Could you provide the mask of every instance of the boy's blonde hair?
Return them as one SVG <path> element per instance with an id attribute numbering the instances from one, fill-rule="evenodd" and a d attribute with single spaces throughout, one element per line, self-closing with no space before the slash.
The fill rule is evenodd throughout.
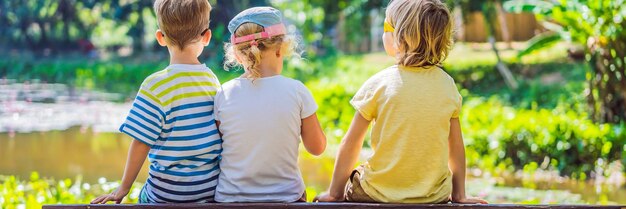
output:
<path id="1" fill-rule="evenodd" d="M 446 58 L 453 44 L 452 35 L 452 30 L 453 24 L 451 15 L 446 5 L 439 0 L 392 0 L 386 10 L 386 16 L 389 22 L 395 29 L 393 33 L 394 37 L 394 42 L 399 52 L 399 65 L 420 67 L 427 66 L 440 65 Z"/>
<path id="2" fill-rule="evenodd" d="M 259 65 L 262 59 L 261 52 L 270 49 L 280 49 L 282 55 L 286 57 L 294 56 L 298 56 L 298 53 L 296 53 L 297 43 L 292 35 L 279 35 L 268 38 L 258 39 L 251 41 L 235 44 L 227 43 L 225 45 L 225 61 L 224 65 L 225 69 L 229 69 L 243 65 L 245 69 L 249 74 L 248 78 L 260 78 Z M 263 27 L 255 23 L 248 22 L 240 25 L 234 32 L 234 37 L 241 37 L 252 34 L 263 32 Z M 236 56 L 240 58 L 242 63 L 237 62 Z"/>
<path id="3" fill-rule="evenodd" d="M 154 9 L 156 14 L 159 27 L 164 34 L 166 38 L 165 40 L 170 44 L 176 45 L 179 49 L 183 50 L 186 45 L 195 42 L 205 30 L 207 30 L 209 26 L 211 6 L 207 0 L 156 0 L 154 4 Z"/>

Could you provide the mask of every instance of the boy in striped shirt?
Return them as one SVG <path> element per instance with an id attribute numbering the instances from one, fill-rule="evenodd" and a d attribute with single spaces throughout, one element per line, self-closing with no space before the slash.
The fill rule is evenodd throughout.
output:
<path id="1" fill-rule="evenodd" d="M 129 114 L 120 131 L 134 138 L 131 144 L 122 182 L 119 188 L 110 194 L 103 195 L 93 200 L 92 204 L 113 201 L 119 204 L 128 193 L 147 155 L 150 163 L 149 176 L 139 196 L 139 203 L 200 203 L 213 201 L 219 171 L 218 160 L 221 149 L 221 139 L 214 120 L 213 104 L 214 96 L 220 84 L 211 70 L 199 62 L 197 58 L 209 42 L 212 34 L 208 27 L 211 7 L 207 0 L 156 0 L 154 6 L 160 30 L 155 33 L 159 45 L 167 47 L 170 54 L 170 65 L 163 70 L 153 74 L 146 78 L 140 88 Z"/>

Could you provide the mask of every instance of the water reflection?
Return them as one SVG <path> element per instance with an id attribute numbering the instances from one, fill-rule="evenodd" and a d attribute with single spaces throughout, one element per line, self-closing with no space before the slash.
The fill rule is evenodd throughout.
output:
<path id="1" fill-rule="evenodd" d="M 57 130 L 66 130 L 71 127 L 76 126 L 80 126 L 84 129 L 88 127 L 93 129 L 96 132 L 115 132 L 122 122 L 130 107 L 130 103 L 114 103 L 110 101 L 120 100 L 120 95 L 104 93 L 94 91 L 76 90 L 62 84 L 48 84 L 35 82 L 17 83 L 11 80 L 4 79 L 0 79 L 0 133 L 5 132 L 12 136 L 16 133 L 24 133 Z"/>
<path id="2" fill-rule="evenodd" d="M 581 195 L 586 202 L 593 203 L 614 202 L 620 204 L 626 204 L 626 188 L 621 188 L 618 186 L 611 184 L 596 184 L 590 181 L 578 181 L 566 180 L 560 182 L 550 181 L 533 182 L 531 187 L 540 190 L 566 190 Z M 518 187 L 523 187 L 526 183 L 519 179 L 512 178 L 504 179 L 503 185 Z"/>
<path id="3" fill-rule="evenodd" d="M 95 183 L 99 177 L 104 177 L 111 180 L 121 179 L 131 138 L 124 135 L 112 133 L 94 133 L 89 130 L 81 130 L 81 128 L 72 128 L 66 131 L 55 131 L 17 134 L 13 137 L 0 133 L 0 175 L 17 175 L 26 180 L 32 171 L 37 171 L 43 176 L 59 179 L 72 178 L 81 174 L 86 181 Z M 144 181 L 148 171 L 144 168 L 140 173 L 139 180 Z"/>

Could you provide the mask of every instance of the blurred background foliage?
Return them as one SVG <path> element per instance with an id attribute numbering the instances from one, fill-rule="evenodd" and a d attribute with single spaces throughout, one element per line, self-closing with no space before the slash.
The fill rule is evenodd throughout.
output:
<path id="1" fill-rule="evenodd" d="M 626 41 L 624 0 L 554 0 L 447 0 L 456 20 L 455 47 L 443 67 L 455 80 L 464 98 L 462 119 L 470 177 L 479 181 L 469 181 L 469 194 L 483 197 L 493 202 L 516 203 L 625 203 L 626 125 L 626 78 L 624 74 Z M 146 76 L 167 66 L 167 51 L 155 43 L 154 32 L 157 28 L 151 0 L 0 0 L 0 91 L 10 81 L 18 83 L 59 83 L 67 85 L 70 92 L 82 90 L 102 91 L 122 95 L 113 102 L 124 103 L 134 98 L 137 88 Z M 355 112 L 348 102 L 363 82 L 378 71 L 394 64 L 394 60 L 383 53 L 381 40 L 384 11 L 389 0 L 301 0 L 209 0 L 213 7 L 211 17 L 212 41 L 200 58 L 225 82 L 238 76 L 242 71 L 222 71 L 223 45 L 230 35 L 225 26 L 232 17 L 245 8 L 268 5 L 276 7 L 283 12 L 290 31 L 301 39 L 303 59 L 286 60 L 283 75 L 303 81 L 313 93 L 320 107 L 318 115 L 330 142 L 328 152 L 320 159 L 303 154 L 301 163 L 309 197 L 323 191 L 329 182 L 336 148 L 349 125 Z M 0 164 L 0 207 L 5 208 L 39 208 L 41 204 L 70 203 L 85 203 L 95 195 L 110 191 L 117 183 L 81 172 L 65 171 L 67 162 L 57 161 L 60 172 L 53 172 L 42 167 L 26 171 L 6 170 L 12 165 L 38 163 L 27 157 L 5 154 Z M 91 140 L 84 152 L 95 153 L 115 152 L 124 156 L 127 146 L 109 145 L 93 138 L 108 138 L 100 133 L 87 134 L 70 130 L 59 133 L 43 132 L 39 135 L 0 133 L 0 153 L 19 147 L 19 140 L 46 142 L 70 137 L 75 141 Z M 0 99 L 0 117 L 14 117 L 22 112 L 11 112 L 7 107 L 16 102 L 3 95 Z M 120 176 L 106 176 L 110 179 L 120 179 L 123 162 L 105 162 L 118 168 Z M 38 155 L 34 148 L 17 151 Z M 131 194 L 128 202 L 136 201 L 136 195 Z M 66 146 L 78 146 L 67 139 Z"/>
<path id="2" fill-rule="evenodd" d="M 532 12 L 545 22 L 546 27 L 549 31 L 533 40 L 521 56 L 533 51 L 538 50 L 562 40 L 577 43 L 584 46 L 584 57 L 591 67 L 591 71 L 587 73 L 588 84 L 587 98 L 593 118 L 601 122 L 626 122 L 626 58 L 626 33 L 624 29 L 626 25 L 626 9 L 624 0 L 601 0 L 589 1 L 585 0 L 559 1 L 515 0 L 506 3 L 507 10 L 515 12 Z"/>

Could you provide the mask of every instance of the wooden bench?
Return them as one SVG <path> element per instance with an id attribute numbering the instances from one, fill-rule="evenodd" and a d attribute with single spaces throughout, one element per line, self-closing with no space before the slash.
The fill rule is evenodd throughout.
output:
<path id="1" fill-rule="evenodd" d="M 502 204 L 473 205 L 459 204 L 381 204 L 359 203 L 209 203 L 207 204 L 116 204 L 105 204 L 95 205 L 91 204 L 73 205 L 44 205 L 42 209 L 220 209 L 224 208 L 229 209 L 267 209 L 271 208 L 290 209 L 337 209 L 342 208 L 365 209 L 383 208 L 404 209 L 495 209 L 626 209 L 626 205 L 610 205 L 606 206 L 596 205 L 524 205 Z"/>

